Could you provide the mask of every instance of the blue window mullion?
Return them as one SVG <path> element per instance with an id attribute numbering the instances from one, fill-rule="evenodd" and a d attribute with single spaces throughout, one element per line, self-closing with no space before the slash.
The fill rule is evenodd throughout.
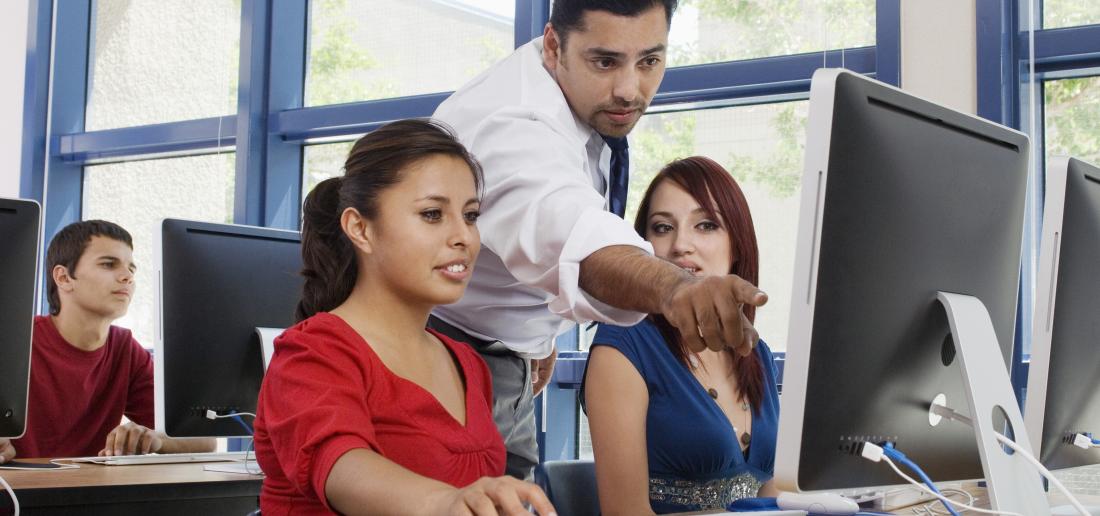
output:
<path id="1" fill-rule="evenodd" d="M 1100 67 L 1100 24 L 1035 31 L 1035 56 L 1037 73 Z M 1019 33 L 1019 48 L 1027 48 L 1028 34 L 1024 31 Z M 1026 54 L 1022 58 L 1027 59 Z"/>
<path id="2" fill-rule="evenodd" d="M 192 155 L 201 150 L 213 152 L 235 145 L 237 120 L 234 115 L 208 118 L 95 131 L 56 135 L 55 156 L 69 163 L 76 163 L 120 161 L 126 158 L 148 158 L 182 154 Z"/>
<path id="3" fill-rule="evenodd" d="M 85 126 L 85 110 L 89 77 L 88 57 L 91 35 L 93 4 L 92 0 L 75 0 L 58 3 L 54 16 L 52 93 L 49 104 L 49 126 L 46 139 L 48 143 L 44 181 L 45 212 L 44 217 L 44 241 L 48 242 L 63 226 L 81 220 L 83 171 L 82 165 L 65 161 L 58 154 L 59 135 L 83 131 Z M 43 297 L 46 289 L 42 287 Z"/>
<path id="4" fill-rule="evenodd" d="M 366 101 L 343 104 L 321 106 L 281 111 L 274 115 L 271 131 L 287 141 L 298 142 L 315 138 L 363 134 L 392 121 L 409 118 L 430 116 L 441 102 L 450 96 L 450 92 L 389 99 Z"/>
<path id="5" fill-rule="evenodd" d="M 1016 103 L 1019 93 L 1019 69 L 1017 65 L 1020 54 L 1016 36 L 1019 26 L 1016 0 L 976 0 L 976 51 L 977 68 L 976 72 L 978 115 L 991 121 L 1015 128 L 1020 127 Z"/>
<path id="6" fill-rule="evenodd" d="M 900 86 L 901 80 L 900 4 L 901 0 L 876 0 L 875 79 L 896 86 Z"/>
<path id="7" fill-rule="evenodd" d="M 21 144 L 20 197 L 43 201 L 44 178 L 47 156 L 47 121 L 50 69 L 51 32 L 52 25 L 53 5 L 52 0 L 30 0 L 28 13 L 27 54 L 25 66 L 23 121 L 23 138 Z"/>
<path id="8" fill-rule="evenodd" d="M 812 74 L 822 66 L 837 67 L 842 65 L 858 73 L 875 76 L 876 50 L 873 46 L 856 48 L 736 61 L 704 64 L 669 69 L 654 100 L 653 105 L 768 96 L 809 92 Z"/>
<path id="9" fill-rule="evenodd" d="M 265 195 L 264 171 L 266 167 L 267 90 L 268 59 L 271 6 L 266 0 L 244 0 L 241 5 L 239 91 L 238 89 L 236 175 L 234 195 L 234 223 L 259 226 L 263 224 Z"/>
<path id="10" fill-rule="evenodd" d="M 308 2 L 303 0 L 278 3 L 278 9 L 272 12 L 269 32 L 270 52 L 268 63 L 268 90 L 264 134 L 266 141 L 266 178 L 263 221 L 264 226 L 295 230 L 299 229 L 303 152 L 301 143 L 287 141 L 273 131 L 271 123 L 281 111 L 303 107 L 307 54 L 308 26 Z"/>
<path id="11" fill-rule="evenodd" d="M 87 0 L 58 3 L 55 15 L 54 61 L 48 141 L 49 149 L 46 172 L 46 191 L 45 241 L 49 240 L 62 227 L 81 218 L 82 165 L 66 162 L 58 155 L 60 135 L 84 131 L 85 124 L 85 109 L 87 96 L 89 43 L 91 35 L 92 1 Z"/>
<path id="12" fill-rule="evenodd" d="M 549 21 L 550 7 L 550 0 L 516 0 L 514 24 L 514 46 L 517 48 L 542 35 L 545 24 Z"/>

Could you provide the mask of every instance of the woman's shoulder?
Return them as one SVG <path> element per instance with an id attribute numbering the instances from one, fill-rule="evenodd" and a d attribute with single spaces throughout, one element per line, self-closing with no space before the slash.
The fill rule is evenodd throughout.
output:
<path id="1" fill-rule="evenodd" d="M 630 345 L 640 343 L 647 343 L 654 340 L 664 340 L 653 321 L 649 318 L 645 318 L 640 322 L 631 326 L 619 326 L 608 324 L 600 324 L 593 339 L 593 345 L 610 345 L 615 346 Z"/>
<path id="2" fill-rule="evenodd" d="M 600 346 L 604 346 L 614 349 L 626 357 L 645 378 L 664 370 L 677 361 L 671 353 L 665 339 L 655 323 L 648 318 L 635 325 L 627 327 L 606 325 L 602 325 L 593 339 L 592 346 L 593 350 Z"/>
<path id="3" fill-rule="evenodd" d="M 444 334 L 433 329 L 429 328 L 428 331 L 437 338 L 458 358 L 463 361 L 472 359 L 482 361 L 479 353 L 475 350 L 471 344 L 463 341 L 456 340 Z"/>
<path id="4" fill-rule="evenodd" d="M 296 354 L 300 353 L 328 355 L 338 354 L 359 357 L 365 348 L 362 337 L 340 317 L 326 312 L 320 312 L 288 328 L 274 340 L 275 355 Z"/>
<path id="5" fill-rule="evenodd" d="M 770 363 L 774 361 L 774 354 L 767 343 L 763 338 L 759 338 L 755 347 L 755 350 L 759 358 L 766 364 Z"/>

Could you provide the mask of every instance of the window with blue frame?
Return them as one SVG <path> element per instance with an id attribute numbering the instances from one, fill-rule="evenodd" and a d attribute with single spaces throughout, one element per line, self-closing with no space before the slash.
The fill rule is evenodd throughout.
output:
<path id="1" fill-rule="evenodd" d="M 1100 160 L 1100 95 L 1100 4 L 1068 0 L 978 0 L 977 6 L 977 71 L 979 116 L 1030 133 L 1035 167 L 1029 194 L 1031 199 L 1026 217 L 1024 258 L 1013 367 L 1013 382 L 1021 401 L 1025 393 L 1036 281 L 1033 271 L 1037 264 L 1043 202 L 1045 166 L 1051 155 L 1071 155 L 1094 163 Z M 1033 35 L 1029 30 L 1033 22 L 1036 28 Z"/>
<path id="2" fill-rule="evenodd" d="M 303 197 L 319 180 L 338 174 L 352 139 L 394 119 L 428 116 L 450 92 L 516 47 L 540 35 L 550 13 L 550 0 L 311 0 L 202 0 L 202 5 L 175 8 L 157 3 L 31 0 L 32 26 L 24 125 L 28 136 L 22 174 L 23 195 L 46 201 L 46 239 L 67 223 L 92 216 L 117 220 L 134 231 L 140 249 L 150 244 L 149 220 L 172 216 L 296 229 Z M 899 78 L 899 0 L 753 0 L 747 1 L 683 0 L 670 35 L 670 68 L 651 109 L 632 136 L 631 214 L 651 176 L 668 160 L 696 153 L 711 156 L 726 165 L 748 191 L 761 240 L 763 287 L 774 294 L 771 309 L 760 314 L 760 329 L 774 349 L 785 350 L 787 325 L 782 293 L 789 292 L 806 103 L 812 71 L 823 66 L 843 66 L 897 85 Z M 576 457 L 582 440 L 575 390 L 587 340 L 577 332 L 559 337 L 559 347 L 566 352 L 555 383 L 544 397 L 543 449 L 547 459 Z M 152 288 L 138 296 L 126 322 L 142 335 L 152 318 Z M 139 251 L 138 261 L 153 259 Z"/>

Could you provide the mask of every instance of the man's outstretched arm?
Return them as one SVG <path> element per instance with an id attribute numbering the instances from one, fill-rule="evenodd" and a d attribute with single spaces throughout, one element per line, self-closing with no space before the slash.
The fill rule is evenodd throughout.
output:
<path id="1" fill-rule="evenodd" d="M 583 290 L 602 302 L 618 308 L 653 314 L 662 314 L 680 332 L 690 350 L 699 351 L 708 348 L 717 351 L 732 346 L 740 355 L 748 355 L 758 339 L 758 334 L 742 313 L 743 305 L 763 306 L 767 300 L 767 295 L 749 282 L 735 275 L 697 277 L 671 263 L 655 257 L 636 247 L 617 245 L 599 249 L 581 261 L 579 284 Z"/>

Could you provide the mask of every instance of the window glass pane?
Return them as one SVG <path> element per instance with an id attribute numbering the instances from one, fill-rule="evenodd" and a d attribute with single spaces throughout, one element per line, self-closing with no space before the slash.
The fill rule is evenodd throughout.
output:
<path id="1" fill-rule="evenodd" d="M 776 56 L 835 49 L 875 45 L 876 21 L 875 0 L 683 0 L 673 19 L 670 35 L 669 66 L 679 66 Z"/>
<path id="2" fill-rule="evenodd" d="M 312 0 L 310 6 L 310 28 L 306 88 L 306 106 L 360 101 L 454 90 L 512 51 L 514 42 L 514 18 L 515 2 L 511 0 L 446 0 L 403 2 L 388 0 Z"/>
<path id="3" fill-rule="evenodd" d="M 578 433 L 577 437 L 578 447 L 578 460 L 594 460 L 589 423 L 586 415 L 578 402 Z"/>
<path id="4" fill-rule="evenodd" d="M 1100 166 L 1100 77 L 1080 78 L 1044 82 L 1045 148 L 1047 158 L 1058 155 L 1072 156 Z"/>
<path id="5" fill-rule="evenodd" d="M 235 112 L 239 56 L 240 0 L 198 0 L 186 2 L 164 2 L 156 0 L 95 1 L 90 62 L 91 80 L 85 128 L 95 130 L 227 115 Z"/>
<path id="6" fill-rule="evenodd" d="M 162 219 L 169 217 L 224 223 L 232 222 L 235 161 L 235 155 L 230 153 L 110 164 L 84 167 L 82 219 L 103 219 L 117 223 L 131 233 L 134 241 L 134 256 L 137 267 L 135 294 L 127 315 L 115 324 L 132 329 L 136 339 L 147 348 L 154 347 L 156 279 L 153 248 L 155 229 Z"/>
<path id="7" fill-rule="evenodd" d="M 1042 10 L 1043 16 L 1042 25 L 1044 29 L 1095 24 L 1100 23 L 1100 3 L 1093 1 L 1071 0 L 1042 0 Z M 1022 9 L 1026 14 L 1026 8 Z"/>
<path id="8" fill-rule="evenodd" d="M 343 167 L 349 152 L 354 142 L 341 142 L 337 143 L 310 145 L 304 148 L 303 157 L 304 164 L 302 177 L 303 183 L 302 188 L 303 202 L 305 197 L 317 184 L 326 179 L 343 174 Z"/>

